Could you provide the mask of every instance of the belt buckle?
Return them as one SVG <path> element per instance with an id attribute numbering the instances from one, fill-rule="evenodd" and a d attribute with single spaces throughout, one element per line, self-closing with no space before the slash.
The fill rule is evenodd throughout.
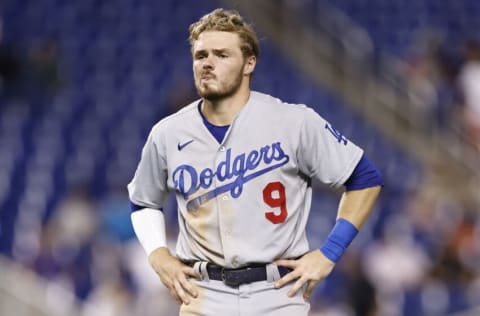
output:
<path id="1" fill-rule="evenodd" d="M 232 276 L 231 272 L 233 271 L 225 271 L 225 269 L 223 266 L 221 269 L 221 278 L 223 283 L 228 286 L 233 287 L 238 287 L 240 284 L 238 278 L 231 278 L 227 276 Z M 227 275 L 226 276 L 226 272 L 229 274 Z"/>

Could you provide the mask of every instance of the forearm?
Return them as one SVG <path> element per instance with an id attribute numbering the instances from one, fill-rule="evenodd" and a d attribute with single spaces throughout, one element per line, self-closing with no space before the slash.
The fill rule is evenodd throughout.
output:
<path id="1" fill-rule="evenodd" d="M 357 190 L 348 191 L 344 193 L 340 201 L 338 210 L 337 221 L 324 244 L 320 249 L 323 254 L 333 262 L 338 262 L 343 254 L 360 230 L 368 217 L 371 211 L 381 189 L 380 185 L 373 187 Z"/>
<path id="2" fill-rule="evenodd" d="M 148 208 L 144 208 L 136 211 L 131 214 L 132 225 L 138 239 L 148 256 L 155 252 L 159 248 L 167 248 L 166 237 L 166 232 L 165 221 L 163 213 L 161 210 L 152 209 Z"/>
<path id="3" fill-rule="evenodd" d="M 362 228 L 364 224 L 371 212 L 379 194 L 381 190 L 381 186 L 377 186 L 359 190 L 348 191 L 344 192 L 340 201 L 337 215 L 337 219 L 343 218 L 351 223 L 359 230 Z"/>

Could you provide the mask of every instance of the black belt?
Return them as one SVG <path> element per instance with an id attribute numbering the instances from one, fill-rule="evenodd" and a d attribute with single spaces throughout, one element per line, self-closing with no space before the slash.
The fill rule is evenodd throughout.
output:
<path id="1" fill-rule="evenodd" d="M 260 265 L 248 266 L 236 269 L 229 269 L 209 263 L 207 265 L 207 269 L 208 275 L 211 280 L 215 280 L 222 281 L 227 285 L 233 287 L 238 287 L 239 285 L 246 284 L 254 282 L 263 281 L 267 280 L 267 276 L 266 265 Z M 281 278 L 292 270 L 286 267 L 278 266 L 278 270 Z M 187 263 L 192 266 L 193 266 L 193 263 Z"/>

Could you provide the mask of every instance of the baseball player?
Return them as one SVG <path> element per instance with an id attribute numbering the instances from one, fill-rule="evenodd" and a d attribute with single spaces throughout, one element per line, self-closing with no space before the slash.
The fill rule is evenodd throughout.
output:
<path id="1" fill-rule="evenodd" d="M 309 107 L 285 103 L 271 96 L 250 90 L 250 83 L 259 53 L 258 41 L 254 31 L 237 12 L 217 9 L 189 27 L 195 86 L 201 98 L 162 120 L 153 127 L 147 140 L 135 176 L 128 186 L 132 209 L 132 221 L 137 237 L 147 253 L 151 265 L 180 306 L 180 315 L 307 315 L 310 307 L 308 300 L 315 286 L 330 273 L 367 218 L 376 199 L 383 181 L 381 175 L 360 149 Z M 313 177 L 334 187 L 345 185 L 346 189 L 339 204 L 337 221 L 321 249 L 310 250 L 305 231 L 311 203 Z M 163 205 L 170 190 L 175 192 L 178 205 L 179 232 L 175 256 L 170 253 L 166 244 L 166 226 Z"/>

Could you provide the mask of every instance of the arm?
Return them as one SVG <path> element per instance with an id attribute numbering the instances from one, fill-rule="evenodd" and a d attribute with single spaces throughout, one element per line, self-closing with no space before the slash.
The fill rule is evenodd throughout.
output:
<path id="1" fill-rule="evenodd" d="M 378 192 L 383 184 L 383 177 L 377 168 L 368 159 L 364 154 L 347 181 L 345 182 L 346 190 L 340 201 L 337 217 L 337 222 L 335 226 L 320 250 L 327 258 L 336 263 L 362 227 L 368 216 L 379 193 L 366 192 L 362 190 L 366 189 L 378 187 Z"/>
<path id="2" fill-rule="evenodd" d="M 337 223 L 321 248 L 308 253 L 298 260 L 280 260 L 275 263 L 295 269 L 277 282 L 276 286 L 280 287 L 293 280 L 298 279 L 289 293 L 289 296 L 293 296 L 307 281 L 308 285 L 304 295 L 305 300 L 308 300 L 315 286 L 328 275 L 333 269 L 335 264 L 341 257 L 348 246 L 355 237 L 364 224 L 370 214 L 376 200 L 383 185 L 383 177 L 377 168 L 363 155 L 349 178 L 345 183 L 346 191 L 342 196 L 339 205 L 337 213 Z"/>
<path id="3" fill-rule="evenodd" d="M 198 292 L 196 286 L 188 279 L 192 277 L 194 278 L 199 277 L 193 268 L 185 265 L 177 258 L 171 255 L 167 247 L 158 247 L 148 257 L 150 263 L 152 267 L 159 276 L 163 284 L 168 288 L 171 295 L 176 299 L 177 303 L 181 304 L 183 303 L 187 305 L 190 303 L 190 299 L 198 297 Z"/>
<path id="4" fill-rule="evenodd" d="M 142 155 L 134 177 L 128 185 L 129 196 L 131 201 L 131 221 L 136 235 L 147 255 L 152 268 L 159 276 L 162 282 L 168 289 L 177 302 L 188 304 L 191 297 L 195 297 L 197 292 L 192 283 L 188 279 L 195 274 L 193 269 L 184 265 L 175 257 L 170 254 L 167 247 L 166 226 L 162 207 L 169 194 L 167 182 L 167 162 L 164 154 L 166 150 L 162 138 L 161 125 L 156 125 L 152 130 L 142 151 Z"/>
<path id="5" fill-rule="evenodd" d="M 381 190 L 381 186 L 376 186 L 360 190 L 347 191 L 343 194 L 339 204 L 338 214 L 337 219 L 342 218 L 347 220 L 355 226 L 359 230 L 362 228 L 366 220 L 370 214 L 376 200 Z"/>
<path id="6" fill-rule="evenodd" d="M 279 288 L 296 279 L 297 280 L 288 294 L 292 298 L 303 285 L 308 282 L 307 288 L 304 294 L 304 299 L 308 300 L 316 285 L 331 273 L 336 263 L 328 258 L 319 248 L 306 254 L 297 260 L 278 260 L 274 264 L 285 266 L 294 270 L 286 275 L 275 284 L 275 287 Z M 338 214 L 337 218 L 346 220 L 351 223 L 359 230 L 363 226 L 371 211 L 381 189 L 380 185 L 373 187 L 352 191 L 348 191 L 343 194 L 339 204 Z"/>
<path id="7" fill-rule="evenodd" d="M 184 303 L 188 305 L 191 297 L 195 298 L 199 294 L 196 288 L 188 279 L 191 277 L 198 277 L 194 269 L 185 265 L 169 252 L 166 242 L 166 230 L 163 211 L 149 208 L 140 208 L 133 204 L 131 217 L 132 223 L 136 235 L 148 256 L 149 261 L 153 269 L 159 276 L 162 282 L 179 304 Z"/>

